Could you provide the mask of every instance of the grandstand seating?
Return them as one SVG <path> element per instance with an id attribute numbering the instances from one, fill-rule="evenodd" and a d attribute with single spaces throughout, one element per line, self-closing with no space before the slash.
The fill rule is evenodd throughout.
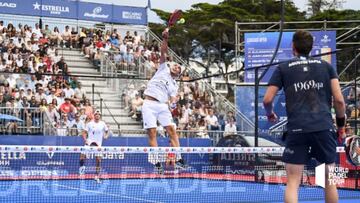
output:
<path id="1" fill-rule="evenodd" d="M 87 115 L 91 120 L 95 108 L 100 108 L 103 112 L 103 118 L 115 132 L 119 129 L 125 131 L 129 129 L 141 131 L 141 112 L 132 112 L 130 107 L 136 92 L 141 96 L 146 84 L 144 81 L 129 80 L 96 78 L 98 76 L 111 74 L 131 76 L 139 76 L 150 78 L 159 65 L 159 44 L 155 39 L 150 42 L 144 41 L 144 37 L 129 32 L 123 37 L 119 31 L 106 31 L 90 29 L 82 29 L 78 32 L 73 32 L 72 37 L 67 41 L 60 39 L 66 39 L 66 33 L 60 30 L 58 39 L 52 40 L 53 33 L 42 30 L 43 37 L 38 37 L 35 30 L 25 25 L 10 33 L 6 28 L 1 30 L 0 40 L 3 44 L 2 49 L 4 65 L 0 66 L 1 71 L 12 73 L 37 73 L 32 78 L 28 75 L 6 74 L 0 80 L 3 84 L 10 83 L 9 88 L 2 86 L 1 92 L 5 93 L 4 108 L 9 102 L 11 96 L 15 96 L 15 100 L 20 98 L 14 90 L 24 88 L 21 84 L 13 82 L 19 78 L 23 78 L 22 83 L 39 83 L 43 85 L 31 89 L 32 94 L 36 95 L 36 100 L 31 107 L 38 107 L 42 98 L 46 98 L 41 107 L 45 113 L 51 101 L 47 98 L 55 99 L 58 103 L 54 105 L 58 112 L 53 114 L 46 122 L 42 123 L 40 127 L 58 128 L 56 129 L 70 128 L 77 112 L 81 112 L 84 107 L 86 116 L 81 115 L 85 121 Z M 225 127 L 225 112 L 215 111 L 215 115 L 210 120 L 208 114 L 211 109 L 215 109 L 216 95 L 210 94 L 201 85 L 197 83 L 180 83 L 179 105 L 173 112 L 174 120 L 179 130 L 195 130 L 195 136 L 207 137 L 206 130 L 217 129 L 222 131 Z M 64 112 L 61 106 L 65 101 L 64 92 L 70 98 L 73 105 L 69 105 L 69 112 Z M 17 59 L 19 55 L 24 55 L 22 63 L 31 65 L 25 68 Z M 40 76 L 43 72 L 48 73 L 62 74 L 62 76 Z M 110 70 L 105 69 L 105 64 L 112 63 L 114 68 Z M 66 113 L 70 121 L 65 121 L 60 117 Z M 91 108 L 85 104 L 87 100 L 94 104 Z M 70 134 L 60 130 L 58 134 L 65 135 Z M 81 75 L 84 77 L 71 77 L 67 75 Z M 210 128 L 210 122 L 218 119 Z M 57 130 L 53 128 L 52 132 L 56 134 Z M 66 90 L 67 84 L 71 87 Z M 114 85 L 121 88 L 113 88 Z M 15 50 L 19 49 L 20 54 Z M 200 127 L 201 132 L 197 132 Z M 79 92 L 84 94 L 80 96 Z"/>

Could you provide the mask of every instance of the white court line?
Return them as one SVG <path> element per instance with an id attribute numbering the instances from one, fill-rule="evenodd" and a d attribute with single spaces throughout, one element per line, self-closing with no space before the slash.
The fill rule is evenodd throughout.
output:
<path id="1" fill-rule="evenodd" d="M 123 195 L 120 195 L 109 193 L 102 192 L 98 191 L 83 189 L 75 187 L 67 186 L 59 184 L 53 184 L 64 188 L 72 189 L 77 190 L 79 190 L 85 192 L 89 192 L 94 193 L 106 195 L 114 197 L 125 198 L 129 199 L 134 200 L 142 201 L 152 203 L 161 203 L 163 202 L 157 201 L 155 201 L 139 198 Z"/>

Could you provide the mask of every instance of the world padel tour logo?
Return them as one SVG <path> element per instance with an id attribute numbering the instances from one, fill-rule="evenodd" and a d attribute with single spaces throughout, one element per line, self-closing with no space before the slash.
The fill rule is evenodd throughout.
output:
<path id="1" fill-rule="evenodd" d="M 328 177 L 329 186 L 330 185 L 341 185 L 345 183 L 345 179 L 348 177 L 349 169 L 347 168 L 336 166 L 329 166 Z M 315 168 L 315 184 L 325 188 L 326 176 L 325 164 L 321 164 Z"/>

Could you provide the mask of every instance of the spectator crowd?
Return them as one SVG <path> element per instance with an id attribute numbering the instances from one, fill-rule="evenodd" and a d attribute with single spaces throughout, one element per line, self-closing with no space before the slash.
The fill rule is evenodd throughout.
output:
<path id="1" fill-rule="evenodd" d="M 62 135 L 75 134 L 79 133 L 85 124 L 93 118 L 93 108 L 83 89 L 77 77 L 73 77 L 69 75 L 69 69 L 67 64 L 65 58 L 59 55 L 59 46 L 66 46 L 70 48 L 76 45 L 77 35 L 74 30 L 70 31 L 68 25 L 61 34 L 56 26 L 52 32 L 47 24 L 42 30 L 36 22 L 34 29 L 31 26 L 18 24 L 16 28 L 11 22 L 6 25 L 0 20 L 0 106 L 1 108 L 0 113 L 17 117 L 21 119 L 25 125 L 22 125 L 23 129 L 15 122 L 11 119 L 4 119 L 0 120 L 3 132 L 12 133 L 34 133 L 33 129 L 49 125 L 58 129 L 57 133 Z"/>
<path id="2" fill-rule="evenodd" d="M 7 109 L 5 113 L 19 117 L 26 122 L 26 130 L 31 134 L 31 127 L 40 126 L 43 122 L 45 114 L 48 123 L 57 128 L 60 135 L 79 134 L 84 125 L 92 119 L 94 110 L 77 77 L 70 76 L 69 68 L 64 57 L 59 54 L 59 48 L 76 48 L 81 50 L 85 57 L 92 61 L 95 66 L 100 66 L 101 53 L 106 53 L 115 63 L 119 69 L 130 68 L 136 69 L 136 63 L 141 57 L 148 72 L 149 77 L 154 74 L 159 66 L 160 58 L 159 45 L 156 40 L 147 41 L 135 31 L 131 34 L 129 30 L 123 37 L 117 29 L 107 30 L 81 28 L 79 31 L 67 25 L 62 33 L 56 26 L 51 31 L 47 24 L 42 30 L 38 23 L 33 27 L 19 24 L 16 28 L 11 22 L 5 25 L 0 21 L 0 49 L 1 53 L 0 70 L 3 74 L 0 77 L 0 106 Z M 190 131 L 200 137 L 211 137 L 213 131 L 225 131 L 224 135 L 236 133 L 235 114 L 230 111 L 225 114 L 216 111 L 214 104 L 215 97 L 200 87 L 199 83 L 181 83 L 178 96 L 178 103 L 176 108 L 172 110 L 174 123 L 182 136 L 188 136 L 182 131 Z M 125 106 L 132 118 L 141 121 L 141 108 L 143 101 L 146 83 L 136 89 L 134 84 L 129 84 L 123 95 L 123 99 Z M 16 122 L 6 122 L 6 130 L 10 133 L 16 133 Z M 189 76 L 185 73 L 182 80 L 186 80 Z"/>

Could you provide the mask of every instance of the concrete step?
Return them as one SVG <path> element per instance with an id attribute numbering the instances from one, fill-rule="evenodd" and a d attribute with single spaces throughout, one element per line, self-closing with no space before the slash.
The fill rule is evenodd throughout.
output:
<path id="1" fill-rule="evenodd" d="M 112 90 L 112 89 L 105 86 L 106 87 L 102 86 L 97 86 L 95 83 L 94 90 L 95 92 L 99 92 L 101 94 L 111 93 L 112 94 L 117 94 L 118 92 Z M 92 86 L 86 86 L 82 88 L 87 92 L 93 93 L 92 92 Z"/>
<path id="2" fill-rule="evenodd" d="M 85 81 L 81 81 L 82 86 L 85 87 L 92 87 L 92 84 L 95 84 L 96 87 L 108 87 L 106 81 L 97 81 L 87 80 L 83 80 Z"/>
<path id="3" fill-rule="evenodd" d="M 89 59 L 82 56 L 78 57 L 71 57 L 66 60 L 67 63 L 72 63 L 76 62 L 83 63 L 87 63 L 92 64 L 92 63 Z"/>
<path id="4" fill-rule="evenodd" d="M 110 110 L 112 115 L 115 116 L 128 116 L 129 112 L 128 110 L 125 110 L 121 108 L 115 108 L 117 109 L 112 109 Z M 103 107 L 103 115 L 110 115 L 110 114 L 107 109 L 104 109 Z"/>
<path id="5" fill-rule="evenodd" d="M 85 73 L 98 74 L 96 75 L 101 76 L 101 73 L 97 71 L 97 70 L 90 67 L 91 68 L 86 68 L 80 67 L 82 68 L 73 67 L 69 66 L 69 69 L 72 74 L 75 72 Z"/>
<path id="6" fill-rule="evenodd" d="M 102 83 L 106 82 L 106 79 L 105 78 L 91 77 L 81 77 L 81 76 L 77 79 L 80 79 L 78 80 L 82 82 L 80 83 L 85 83 L 89 82 L 93 83 L 94 82 L 102 82 Z M 86 74 L 82 74 L 80 75 L 84 75 Z"/>
<path id="7" fill-rule="evenodd" d="M 85 68 L 92 69 L 96 70 L 96 69 L 93 65 L 93 64 L 86 62 L 70 62 L 66 61 L 66 62 L 71 69 L 78 68 Z"/>
<path id="8" fill-rule="evenodd" d="M 115 97 L 119 97 L 123 94 L 117 92 L 103 91 L 99 91 L 96 87 L 95 89 L 95 94 L 97 95 L 99 93 L 103 96 L 104 94 L 104 98 L 107 96 L 111 95 Z M 86 94 L 92 94 L 92 91 L 88 90 L 86 90 Z"/>
<path id="9" fill-rule="evenodd" d="M 112 97 L 110 98 L 103 98 L 103 103 L 104 101 L 107 105 L 109 102 L 114 102 L 114 103 L 116 102 L 120 104 L 122 104 L 122 102 L 120 98 Z M 100 102 L 100 97 L 97 96 L 96 98 L 94 94 L 94 101 L 96 102 Z M 92 99 L 92 95 L 88 95 L 91 97 Z"/>
<path id="10" fill-rule="evenodd" d="M 59 54 L 67 55 L 71 55 L 82 56 L 82 54 L 80 50 L 81 49 L 70 49 L 72 50 L 68 49 L 59 49 Z"/>
<path id="11" fill-rule="evenodd" d="M 123 130 L 127 130 L 135 133 L 137 132 L 134 132 L 135 130 L 140 132 L 143 134 L 145 134 L 145 130 L 144 132 L 143 127 L 142 125 L 135 126 L 127 125 L 124 125 L 120 126 L 120 129 Z M 115 129 L 117 129 L 116 127 Z"/>
<path id="12" fill-rule="evenodd" d="M 100 84 L 97 82 L 85 81 L 87 82 L 81 82 L 83 89 L 89 90 L 92 89 L 92 84 L 96 85 L 93 87 L 98 88 L 107 88 L 107 87 L 106 83 L 102 83 L 104 84 L 100 83 Z"/>
<path id="13" fill-rule="evenodd" d="M 105 95 L 103 94 L 99 96 L 95 91 L 94 98 L 95 101 L 100 101 L 101 97 L 106 103 L 107 105 L 107 102 L 119 102 L 121 104 L 124 102 L 121 100 L 121 96 L 107 95 Z M 91 93 L 86 95 L 88 96 L 88 97 L 92 99 L 92 95 Z"/>

